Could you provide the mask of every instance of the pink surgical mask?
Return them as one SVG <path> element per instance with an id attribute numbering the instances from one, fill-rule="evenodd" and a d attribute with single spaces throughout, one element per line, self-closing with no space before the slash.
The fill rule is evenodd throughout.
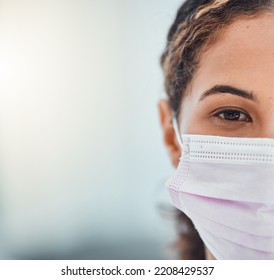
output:
<path id="1" fill-rule="evenodd" d="M 174 175 L 167 181 L 166 186 L 168 187 L 172 202 L 175 206 L 189 216 L 209 251 L 218 259 L 274 259 L 274 139 L 262 138 L 242 138 L 184 134 L 179 136 L 176 122 L 174 124 L 175 130 L 182 149 L 182 153 L 178 167 Z"/>

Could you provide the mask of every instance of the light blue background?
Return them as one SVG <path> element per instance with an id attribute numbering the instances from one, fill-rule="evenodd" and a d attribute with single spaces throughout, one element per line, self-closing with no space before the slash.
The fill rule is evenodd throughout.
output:
<path id="1" fill-rule="evenodd" d="M 157 101 L 164 96 L 163 79 L 159 63 L 159 58 L 164 48 L 168 29 L 182 0 L 141 0 L 137 1 L 119 0 L 112 1 L 108 0 L 0 0 L 0 187 L 0 258 L 105 259 L 163 259 L 176 257 L 170 246 L 176 238 L 171 212 L 159 210 L 159 205 L 169 206 L 169 199 L 164 189 L 164 182 L 173 171 L 163 141 L 158 118 Z"/>

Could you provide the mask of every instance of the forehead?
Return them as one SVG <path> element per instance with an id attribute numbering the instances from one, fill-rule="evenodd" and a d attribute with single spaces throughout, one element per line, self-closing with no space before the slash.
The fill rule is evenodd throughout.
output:
<path id="1" fill-rule="evenodd" d="M 198 70 L 191 83 L 191 88 L 198 92 L 207 87 L 213 86 L 217 84 L 232 84 L 251 91 L 258 92 L 268 92 L 273 89 L 272 96 L 274 96 L 274 13 L 267 13 L 256 17 L 238 19 L 221 32 L 217 41 L 206 50 L 201 56 Z"/>

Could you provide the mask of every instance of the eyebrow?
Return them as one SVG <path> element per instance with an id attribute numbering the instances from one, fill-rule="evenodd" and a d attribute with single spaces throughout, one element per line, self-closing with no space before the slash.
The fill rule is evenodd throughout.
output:
<path id="1" fill-rule="evenodd" d="M 236 88 L 231 86 L 225 85 L 217 85 L 208 90 L 203 93 L 199 100 L 200 101 L 204 100 L 207 97 L 211 95 L 218 94 L 230 94 L 242 97 L 249 100 L 256 102 L 258 102 L 258 100 L 256 96 L 251 92 L 241 89 Z"/>

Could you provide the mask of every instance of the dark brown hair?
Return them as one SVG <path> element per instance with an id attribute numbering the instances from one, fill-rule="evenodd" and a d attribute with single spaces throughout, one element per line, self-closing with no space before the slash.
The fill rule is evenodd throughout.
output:
<path id="1" fill-rule="evenodd" d="M 274 0 L 186 0 L 178 10 L 176 18 L 169 31 L 165 50 L 161 57 L 161 64 L 163 69 L 165 80 L 165 87 L 170 107 L 178 117 L 183 97 L 186 95 L 187 87 L 194 76 L 199 66 L 199 61 L 201 54 L 220 38 L 220 33 L 223 29 L 236 20 L 242 18 L 250 18 L 269 11 L 273 12 L 274 4 Z M 204 259 L 204 245 L 189 218 L 183 212 L 178 212 L 178 223 L 180 238 L 177 244 L 180 251 L 180 257 L 183 259 Z"/>

